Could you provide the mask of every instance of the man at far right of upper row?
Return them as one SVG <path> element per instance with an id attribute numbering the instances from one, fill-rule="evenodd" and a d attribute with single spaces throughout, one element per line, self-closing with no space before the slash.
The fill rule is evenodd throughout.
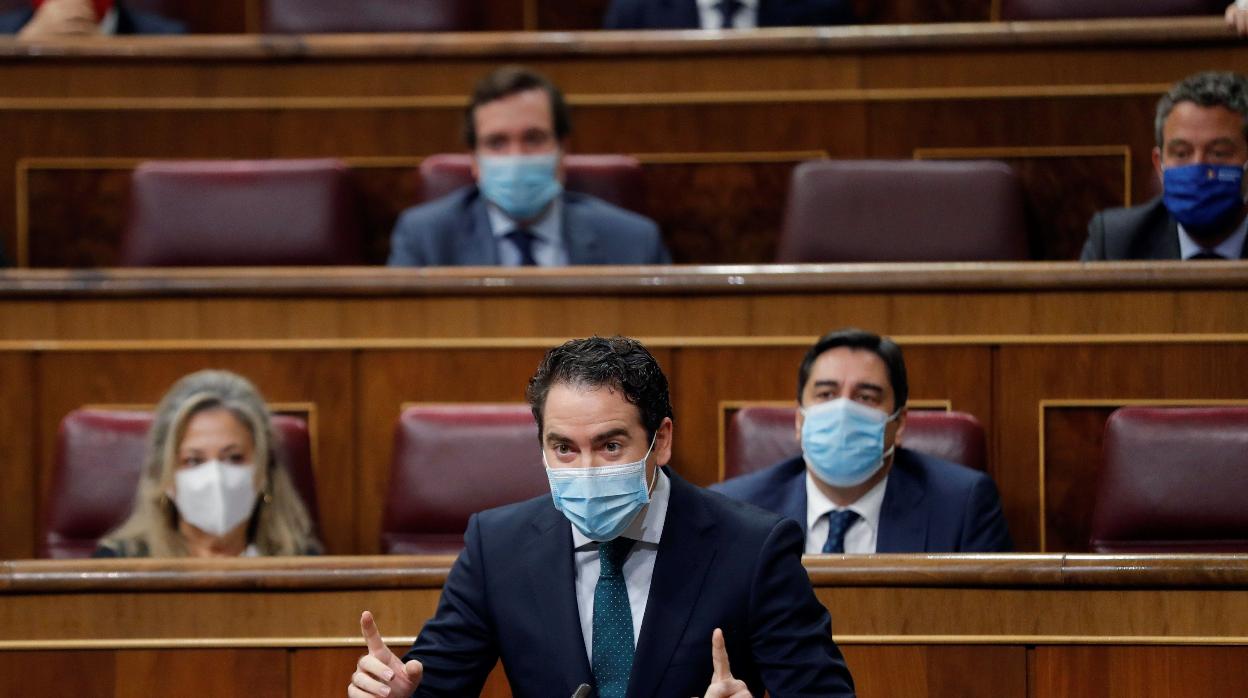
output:
<path id="1" fill-rule="evenodd" d="M 1137 207 L 1111 209 L 1095 214 L 1089 225 L 1088 238 L 1081 255 L 1083 261 L 1112 260 L 1193 260 L 1248 259 L 1248 206 L 1246 202 L 1244 176 L 1248 161 L 1248 78 L 1231 72 L 1205 72 L 1190 76 L 1175 85 L 1158 103 L 1154 125 L 1156 142 L 1151 159 L 1163 185 L 1163 195 Z"/>

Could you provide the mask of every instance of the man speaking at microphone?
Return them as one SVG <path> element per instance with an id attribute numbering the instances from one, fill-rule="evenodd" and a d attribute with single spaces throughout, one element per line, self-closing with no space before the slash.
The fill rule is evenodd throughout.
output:
<path id="1" fill-rule="evenodd" d="M 514 698 L 547 698 L 576 695 L 604 698 L 740 698 L 768 693 L 772 698 L 853 696 L 852 678 L 831 636 L 830 616 L 816 598 L 800 559 L 804 535 L 796 523 L 686 483 L 669 467 L 675 435 L 667 380 L 653 356 L 635 339 L 596 337 L 571 341 L 548 352 L 528 384 L 527 397 L 534 413 L 552 495 L 475 514 L 468 524 L 464 548 L 447 578 L 437 610 L 402 661 L 385 648 L 372 615 L 365 611 L 360 622 L 368 648 L 351 678 L 347 696 L 478 696 L 491 670 L 501 658 Z"/>

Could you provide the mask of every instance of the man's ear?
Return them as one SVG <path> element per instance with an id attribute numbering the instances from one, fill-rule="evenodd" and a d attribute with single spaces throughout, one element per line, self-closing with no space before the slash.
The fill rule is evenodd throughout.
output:
<path id="1" fill-rule="evenodd" d="M 1162 154 L 1160 147 L 1155 146 L 1152 150 L 1151 157 L 1155 173 L 1159 183 L 1163 182 Z"/>

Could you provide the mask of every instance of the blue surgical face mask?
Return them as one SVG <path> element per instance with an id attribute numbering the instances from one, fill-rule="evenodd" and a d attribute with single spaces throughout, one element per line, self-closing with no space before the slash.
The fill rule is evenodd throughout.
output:
<path id="1" fill-rule="evenodd" d="M 542 212 L 563 190 L 562 186 L 557 177 L 559 155 L 557 151 L 538 155 L 477 156 L 479 176 L 478 185 L 484 197 L 512 218 L 521 221 L 532 219 Z"/>
<path id="2" fill-rule="evenodd" d="M 802 409 L 804 419 L 801 431 L 801 440 L 805 461 L 819 479 L 833 487 L 853 487 L 866 481 L 878 472 L 893 449 L 884 450 L 884 435 L 886 424 L 896 418 L 900 411 L 890 416 L 881 411 L 846 398 L 839 398 Z"/>
<path id="3" fill-rule="evenodd" d="M 1244 204 L 1243 182 L 1244 166 L 1195 164 L 1185 166 L 1166 168 L 1163 172 L 1164 193 L 1163 198 L 1164 204 L 1171 214 L 1190 232 L 1198 236 L 1205 232 L 1215 232 L 1231 223 L 1231 219 L 1240 211 Z"/>
<path id="4" fill-rule="evenodd" d="M 544 449 L 543 456 L 555 506 L 579 531 L 592 540 L 602 542 L 614 539 L 627 528 L 649 501 L 649 487 L 646 477 L 646 463 L 654 444 L 654 440 L 641 460 L 625 464 L 597 467 L 575 468 L 551 468 L 547 463 Z"/>

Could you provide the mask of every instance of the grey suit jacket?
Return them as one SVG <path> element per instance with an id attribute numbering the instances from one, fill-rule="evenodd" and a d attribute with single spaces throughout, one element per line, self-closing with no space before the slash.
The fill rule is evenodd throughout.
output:
<path id="1" fill-rule="evenodd" d="M 497 244 L 489 222 L 487 207 L 476 186 L 468 186 L 439 199 L 405 210 L 400 216 L 391 236 L 389 266 L 487 266 L 499 264 Z M 635 264 L 669 264 L 671 260 L 656 224 L 648 218 L 615 206 L 587 194 L 563 192 L 563 235 L 570 265 Z"/>
<path id="2" fill-rule="evenodd" d="M 1114 208 L 1096 213 L 1089 223 L 1088 237 L 1080 257 L 1081 261 L 1148 260 L 1177 260 L 1181 258 L 1177 222 L 1165 207 L 1161 197 L 1157 197 L 1144 204 L 1129 208 Z M 1241 252 L 1241 259 L 1248 259 L 1248 243 Z"/>

